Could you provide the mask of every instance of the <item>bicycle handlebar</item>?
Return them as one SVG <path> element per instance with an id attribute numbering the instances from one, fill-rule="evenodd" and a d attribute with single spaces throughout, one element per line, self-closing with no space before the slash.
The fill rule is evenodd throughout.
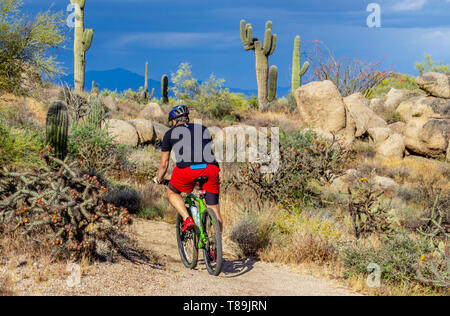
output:
<path id="1" fill-rule="evenodd" d="M 167 186 L 170 182 L 170 180 L 166 179 L 165 179 L 160 183 L 156 183 L 158 184 Z"/>

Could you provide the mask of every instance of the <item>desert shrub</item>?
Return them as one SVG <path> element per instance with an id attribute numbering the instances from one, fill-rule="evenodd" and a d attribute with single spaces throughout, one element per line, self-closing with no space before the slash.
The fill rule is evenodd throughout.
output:
<path id="1" fill-rule="evenodd" d="M 151 208 L 146 208 L 141 210 L 137 213 L 137 217 L 140 218 L 148 220 L 151 220 L 164 218 L 165 213 L 163 209 L 155 207 L 149 207 Z"/>
<path id="2" fill-rule="evenodd" d="M 79 172 L 75 169 L 76 163 L 67 164 L 52 157 L 50 148 L 41 153 L 44 159 L 58 166 L 58 170 L 45 166 L 23 171 L 4 168 L 0 171 L 0 228 L 3 234 L 19 234 L 24 235 L 34 244 L 38 244 L 48 248 L 53 248 L 55 252 L 62 256 L 70 255 L 77 258 L 84 254 L 92 254 L 98 241 L 107 239 L 109 234 L 119 229 L 130 220 L 127 209 L 117 208 L 106 202 L 105 197 L 107 189 L 101 186 L 97 180 L 86 175 L 80 176 Z"/>
<path id="3" fill-rule="evenodd" d="M 357 139 L 354 143 L 352 148 L 352 152 L 357 155 L 362 155 L 368 158 L 374 158 L 376 155 L 376 149 L 374 144 L 362 141 L 362 140 Z"/>
<path id="4" fill-rule="evenodd" d="M 388 77 L 383 80 L 379 83 L 367 91 L 366 97 L 370 99 L 381 96 L 388 93 L 392 88 L 401 89 L 411 90 L 415 90 L 419 89 L 418 85 L 415 82 L 415 77 L 410 75 L 390 72 Z"/>
<path id="5" fill-rule="evenodd" d="M 240 255 L 245 257 L 258 256 L 259 251 L 267 247 L 270 242 L 271 229 L 271 224 L 253 215 L 248 214 L 239 220 L 234 226 L 230 235 L 231 240 L 236 243 Z"/>
<path id="6" fill-rule="evenodd" d="M 319 215 L 310 215 L 303 213 L 298 209 L 295 208 L 290 211 L 282 211 L 277 217 L 274 224 L 277 232 L 283 235 L 291 236 L 301 230 L 306 229 L 317 233 L 326 239 L 334 241 L 334 240 L 338 240 L 342 237 L 342 232 L 335 225 L 335 224 L 327 220 L 322 219 Z"/>
<path id="7" fill-rule="evenodd" d="M 0 118 L 0 165 L 14 164 L 23 165 L 38 165 L 41 161 L 39 158 L 39 152 L 44 146 L 44 139 L 42 134 L 28 128 L 20 129 L 11 129 L 4 120 Z"/>
<path id="8" fill-rule="evenodd" d="M 347 207 L 350 216 L 352 220 L 353 229 L 356 238 L 372 233 L 386 234 L 388 235 L 393 233 L 395 220 L 390 212 L 390 209 L 383 202 L 380 198 L 384 193 L 374 189 L 374 186 L 368 178 L 361 178 L 354 188 L 349 188 L 349 197 Z"/>
<path id="9" fill-rule="evenodd" d="M 416 279 L 425 284 L 443 288 L 448 291 L 450 288 L 450 247 L 443 242 L 442 242 L 435 248 L 434 252 L 427 254 L 423 254 L 421 258 L 419 263 L 416 268 Z M 448 243 L 448 237 L 447 240 Z"/>
<path id="10" fill-rule="evenodd" d="M 65 35 L 64 30 L 65 22 L 62 13 L 55 13 L 53 14 L 49 11 L 39 13 L 33 18 L 21 13 L 21 8 L 23 4 L 21 0 L 0 0 L 0 48 L 2 52 L 0 55 L 0 91 L 6 91 L 18 93 L 23 92 L 23 82 L 27 80 L 31 80 L 32 74 L 41 73 L 48 77 L 53 77 L 62 72 L 59 64 L 51 54 L 54 49 L 62 45 L 65 41 Z"/>
<path id="11" fill-rule="evenodd" d="M 135 214 L 139 212 L 142 208 L 142 197 L 138 191 L 134 188 L 130 186 L 122 184 L 116 184 L 109 189 L 107 195 L 105 196 L 106 202 L 120 208 L 126 208 L 131 214 Z"/>
<path id="12" fill-rule="evenodd" d="M 425 236 L 430 238 L 443 237 L 450 240 L 450 213 L 448 207 L 450 204 L 450 196 L 449 192 L 444 192 L 440 191 L 435 198 L 433 206 L 425 211 L 425 216 L 421 219 L 425 222 L 420 228 L 419 226 L 418 231 Z"/>
<path id="13" fill-rule="evenodd" d="M 286 263 L 315 263 L 320 264 L 336 261 L 338 252 L 337 243 L 341 238 L 342 233 L 333 222 L 324 219 L 317 215 L 309 215 L 293 208 L 291 211 L 283 211 L 278 214 L 274 220 L 274 225 L 272 237 L 271 247 L 264 251 L 263 258 L 270 261 L 278 261 Z"/>
<path id="14" fill-rule="evenodd" d="M 421 62 L 417 62 L 416 61 L 415 66 L 417 70 L 420 74 L 421 75 L 427 72 L 435 72 L 446 73 L 450 73 L 450 65 L 444 65 L 441 60 L 437 65 L 435 61 L 433 61 L 431 55 L 425 54 L 425 61 Z"/>
<path id="15" fill-rule="evenodd" d="M 360 244 L 356 244 L 346 248 L 341 253 L 341 257 L 344 268 L 346 269 L 345 276 L 361 274 L 367 274 L 367 268 L 370 263 L 375 263 L 379 265 L 381 269 L 381 278 L 385 281 L 411 281 L 415 280 L 416 274 L 416 266 L 420 261 L 423 254 L 427 254 L 431 252 L 432 248 L 428 242 L 424 240 L 416 240 L 401 234 L 388 239 L 385 239 L 379 249 L 371 247 L 366 247 Z"/>
<path id="16" fill-rule="evenodd" d="M 334 262 L 337 258 L 337 250 L 331 241 L 320 234 L 306 227 L 305 229 L 299 230 L 291 240 L 291 244 L 288 248 L 290 262 L 295 263 L 313 262 L 319 264 Z"/>
<path id="17" fill-rule="evenodd" d="M 381 69 L 381 62 L 377 62 L 373 63 L 351 58 L 336 59 L 330 49 L 322 41 L 313 41 L 314 47 L 309 58 L 312 64 L 313 76 L 315 80 L 330 80 L 336 85 L 342 96 L 346 97 L 354 93 L 359 92 L 365 95 L 369 94 L 372 88 L 379 84 L 384 80 L 389 78 L 389 72 Z"/>
<path id="18" fill-rule="evenodd" d="M 224 79 L 216 79 L 214 75 L 211 75 L 208 81 L 200 83 L 193 76 L 190 63 L 182 63 L 177 72 L 171 76 L 172 85 L 171 89 L 177 98 L 188 106 L 193 108 L 197 111 L 209 117 L 222 119 L 224 117 L 235 112 L 241 112 L 247 110 L 249 106 L 243 94 L 232 93 L 227 89 L 223 87 Z"/>
<path id="19" fill-rule="evenodd" d="M 343 172 L 343 167 L 347 160 L 348 156 L 348 151 L 342 146 L 337 143 L 335 137 L 331 140 L 326 140 L 318 139 L 315 133 L 309 130 L 296 131 L 288 135 L 281 136 L 280 145 L 280 152 L 279 167 L 277 171 L 273 173 L 264 173 L 261 167 L 261 163 L 243 163 L 240 167 L 240 173 L 229 178 L 226 184 L 255 193 L 258 203 L 268 200 L 278 203 L 283 202 L 299 202 L 307 203 L 320 196 L 311 184 L 313 182 L 323 183 L 328 183 Z"/>
<path id="20" fill-rule="evenodd" d="M 383 112 L 384 120 L 389 124 L 390 124 L 398 122 L 404 122 L 404 120 L 400 113 L 399 113 L 395 111 L 389 111 L 384 113 Z"/>
<path id="21" fill-rule="evenodd" d="M 68 144 L 68 150 L 72 157 L 81 161 L 83 168 L 87 171 L 94 171 L 103 172 L 111 168 L 118 167 L 126 162 L 126 153 L 128 149 L 126 146 L 115 144 L 112 137 L 108 134 L 105 121 L 106 115 L 97 98 L 91 99 L 89 110 L 86 116 L 81 120 L 72 124 L 70 130 Z"/>
<path id="22" fill-rule="evenodd" d="M 87 99 L 84 95 L 77 94 L 72 92 L 69 87 L 65 86 L 61 89 L 59 95 L 59 99 L 65 102 L 68 106 L 70 118 L 76 123 L 80 122 L 84 118 L 85 118 L 89 111 L 89 103 Z"/>

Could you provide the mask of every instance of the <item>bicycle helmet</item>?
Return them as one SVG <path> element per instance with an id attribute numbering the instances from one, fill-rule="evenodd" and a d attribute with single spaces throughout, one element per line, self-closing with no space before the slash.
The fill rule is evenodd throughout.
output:
<path id="1" fill-rule="evenodd" d="M 188 116 L 189 114 L 189 109 L 184 105 L 178 105 L 171 109 L 168 119 L 170 121 L 177 119 L 184 116 Z"/>

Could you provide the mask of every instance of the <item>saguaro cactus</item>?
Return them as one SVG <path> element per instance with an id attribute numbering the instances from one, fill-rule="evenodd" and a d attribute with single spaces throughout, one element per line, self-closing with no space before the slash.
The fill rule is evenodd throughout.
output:
<path id="1" fill-rule="evenodd" d="M 168 93 L 168 88 L 169 80 L 167 75 L 163 75 L 161 81 L 161 89 L 162 101 L 165 105 L 166 104 L 169 102 Z"/>
<path id="2" fill-rule="evenodd" d="M 241 40 L 244 45 L 244 50 L 252 50 L 255 52 L 256 64 L 256 71 L 258 90 L 258 101 L 260 109 L 263 109 L 267 107 L 268 99 L 268 87 L 269 65 L 268 58 L 275 51 L 276 45 L 277 35 L 272 34 L 272 22 L 269 20 L 266 24 L 264 43 L 261 43 L 257 38 L 253 38 L 253 30 L 251 24 L 246 24 L 245 20 L 241 20 L 240 25 Z"/>
<path id="3" fill-rule="evenodd" d="M 50 146 L 55 149 L 54 154 L 56 158 L 63 160 L 66 156 L 67 152 L 67 148 L 68 130 L 69 120 L 68 107 L 64 102 L 60 101 L 55 101 L 50 107 L 47 114 L 46 123 L 46 144 Z"/>
<path id="4" fill-rule="evenodd" d="M 152 98 L 153 98 L 155 91 L 154 87 L 151 95 L 149 95 L 148 90 L 149 71 L 149 64 L 150 63 L 146 62 L 145 75 L 145 79 L 143 95 L 142 96 L 145 101 L 147 101 Z"/>
<path id="5" fill-rule="evenodd" d="M 96 94 L 100 93 L 99 92 L 99 89 L 94 80 L 93 82 L 92 80 L 91 93 Z"/>
<path id="6" fill-rule="evenodd" d="M 269 75 L 268 94 L 268 101 L 271 102 L 276 98 L 277 85 L 278 69 L 276 66 L 271 66 L 269 71 Z"/>
<path id="7" fill-rule="evenodd" d="M 291 92 L 291 94 L 294 94 L 297 89 L 301 86 L 301 80 L 303 75 L 305 74 L 309 67 L 309 62 L 305 62 L 302 67 L 301 64 L 301 57 L 300 50 L 301 40 L 300 36 L 296 36 L 295 40 L 294 41 L 294 46 L 292 66 Z"/>
<path id="8" fill-rule="evenodd" d="M 85 75 L 86 57 L 85 59 L 86 52 L 90 47 L 92 42 L 94 33 L 93 29 L 84 29 L 84 14 L 85 0 L 70 0 L 75 9 L 75 25 L 74 48 L 74 79 L 75 91 L 79 93 L 83 92 L 85 84 Z"/>

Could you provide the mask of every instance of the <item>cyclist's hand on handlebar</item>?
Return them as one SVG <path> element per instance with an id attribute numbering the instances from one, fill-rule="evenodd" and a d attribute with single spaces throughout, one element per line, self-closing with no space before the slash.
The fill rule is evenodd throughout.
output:
<path id="1" fill-rule="evenodd" d="M 164 179 L 161 181 L 158 180 L 158 177 L 154 177 L 153 180 L 154 183 L 164 185 L 168 185 L 170 181 L 166 179 Z"/>

